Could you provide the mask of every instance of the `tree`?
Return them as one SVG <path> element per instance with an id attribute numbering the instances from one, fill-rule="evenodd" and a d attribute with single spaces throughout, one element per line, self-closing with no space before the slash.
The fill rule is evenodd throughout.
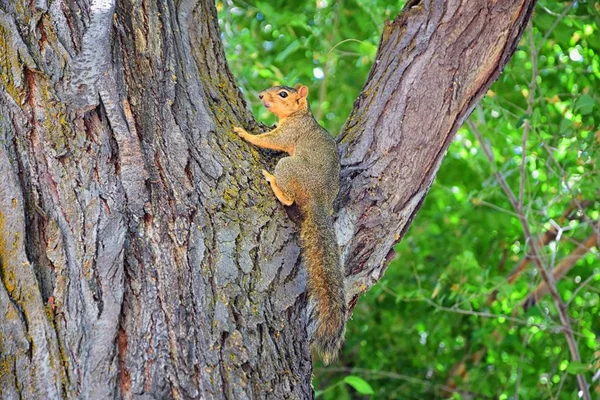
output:
<path id="1" fill-rule="evenodd" d="M 4 3 L 0 6 L 1 85 L 0 110 L 0 167 L 4 178 L 0 196 L 0 275 L 0 384 L 5 398 L 96 398 L 133 397 L 216 398 L 312 397 L 309 343 L 305 332 L 304 297 L 305 280 L 294 224 L 267 189 L 259 174 L 263 164 L 272 165 L 276 159 L 246 145 L 231 132 L 232 126 L 242 126 L 256 133 L 262 130 L 247 109 L 224 59 L 214 4 L 208 1 L 151 2 L 96 0 L 86 4 L 39 1 Z M 403 12 L 384 29 L 376 61 L 338 141 L 343 167 L 336 226 L 346 277 L 347 299 L 350 306 L 381 277 L 393 254 L 392 245 L 400 240 L 421 205 L 453 135 L 509 59 L 532 12 L 533 0 L 459 3 L 429 0 L 408 2 Z"/>

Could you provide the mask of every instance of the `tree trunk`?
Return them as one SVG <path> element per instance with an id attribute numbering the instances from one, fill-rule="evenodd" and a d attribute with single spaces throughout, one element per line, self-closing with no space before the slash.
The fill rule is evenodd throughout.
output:
<path id="1" fill-rule="evenodd" d="M 312 398 L 312 364 L 305 324 L 305 274 L 297 241 L 297 227 L 263 181 L 260 169 L 274 165 L 272 155 L 245 144 L 231 130 L 236 125 L 258 134 L 261 129 L 248 111 L 226 65 L 214 5 L 208 0 L 31 0 L 0 1 L 0 280 L 0 397 L 4 399 L 207 398 Z M 346 273 L 347 298 L 350 305 L 381 276 L 393 252 L 391 246 L 402 237 L 427 192 L 446 149 L 458 127 L 507 62 L 532 11 L 534 1 L 424 1 L 414 3 L 385 28 L 376 62 L 339 140 L 343 167 L 336 227 Z"/>

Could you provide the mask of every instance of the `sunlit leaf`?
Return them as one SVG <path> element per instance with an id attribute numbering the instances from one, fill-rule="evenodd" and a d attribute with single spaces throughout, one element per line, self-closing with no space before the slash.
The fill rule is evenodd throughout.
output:
<path id="1" fill-rule="evenodd" d="M 368 395 L 374 394 L 373 390 L 369 383 L 363 379 L 357 376 L 350 375 L 344 378 L 344 382 L 356 390 L 359 394 Z"/>

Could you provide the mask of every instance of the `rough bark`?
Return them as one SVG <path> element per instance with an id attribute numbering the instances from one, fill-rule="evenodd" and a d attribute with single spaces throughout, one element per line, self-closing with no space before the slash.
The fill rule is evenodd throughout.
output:
<path id="1" fill-rule="evenodd" d="M 353 304 L 359 295 L 380 279 L 394 254 L 392 246 L 403 237 L 429 189 L 445 153 L 457 130 L 509 60 L 531 15 L 535 1 L 450 1 L 417 1 L 391 23 L 386 24 L 375 63 L 341 135 L 340 150 L 342 157 L 342 189 L 339 197 L 340 207 L 338 214 L 337 230 L 347 276 L 347 298 Z"/>
<path id="2" fill-rule="evenodd" d="M 0 0 L 0 357 L 0 398 L 310 398 L 312 365 L 305 325 L 305 275 L 297 242 L 297 227 L 271 194 L 259 171 L 273 162 L 270 155 L 244 144 L 230 129 L 235 125 L 259 132 L 229 72 L 220 41 L 214 4 L 207 0 L 47 0 Z M 401 238 L 424 198 L 446 149 L 458 127 L 507 62 L 530 15 L 534 1 L 429 1 L 413 5 L 385 28 L 377 59 L 339 141 L 343 162 L 343 186 L 336 225 L 347 277 L 349 303 L 380 278 L 391 255 L 391 246 Z"/>

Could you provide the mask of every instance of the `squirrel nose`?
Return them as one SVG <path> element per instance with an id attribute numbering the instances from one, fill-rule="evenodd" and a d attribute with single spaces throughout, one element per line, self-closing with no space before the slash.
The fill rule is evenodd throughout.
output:
<path id="1" fill-rule="evenodd" d="M 262 93 L 261 95 L 260 93 L 258 97 L 260 98 L 258 99 L 260 99 L 264 98 L 263 97 Z"/>

